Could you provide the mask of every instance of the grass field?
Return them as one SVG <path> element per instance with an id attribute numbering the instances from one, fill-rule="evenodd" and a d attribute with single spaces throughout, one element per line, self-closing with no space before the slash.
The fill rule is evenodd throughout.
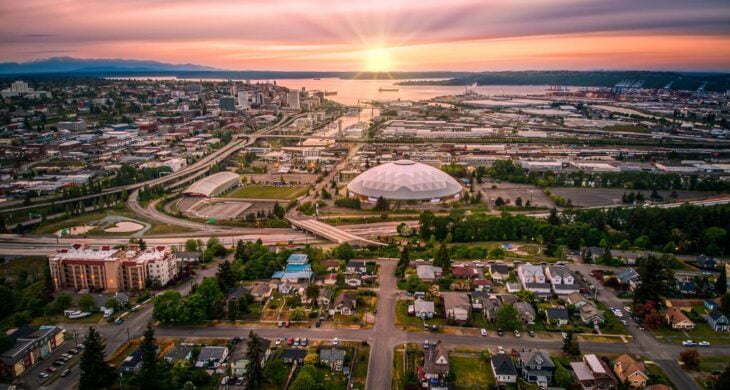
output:
<path id="1" fill-rule="evenodd" d="M 275 186 L 253 185 L 247 185 L 238 188 L 231 192 L 225 195 L 225 197 L 232 198 L 270 199 L 294 199 L 306 193 L 308 186 Z"/>
<path id="2" fill-rule="evenodd" d="M 369 360 L 370 352 L 370 345 L 359 345 L 354 370 L 352 374 L 352 381 L 355 385 L 354 388 L 364 388 L 366 381 L 367 377 Z"/>
<path id="3" fill-rule="evenodd" d="M 459 355 L 451 354 L 449 357 L 449 363 L 454 368 L 456 376 L 455 388 L 458 390 L 463 389 L 488 389 L 490 385 L 495 383 L 495 379 L 489 366 L 489 363 L 484 360 L 478 355 L 469 356 L 460 354 Z"/>

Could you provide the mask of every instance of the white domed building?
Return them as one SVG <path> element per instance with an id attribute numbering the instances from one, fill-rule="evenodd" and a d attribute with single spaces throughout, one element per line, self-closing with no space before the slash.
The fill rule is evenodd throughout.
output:
<path id="1" fill-rule="evenodd" d="M 461 184 L 445 172 L 431 166 L 409 160 L 398 160 L 398 161 L 382 164 L 365 171 L 352 180 L 347 186 L 350 196 L 359 198 L 365 201 L 374 202 L 380 197 L 394 201 L 419 201 L 440 202 L 459 199 L 464 189 Z"/>

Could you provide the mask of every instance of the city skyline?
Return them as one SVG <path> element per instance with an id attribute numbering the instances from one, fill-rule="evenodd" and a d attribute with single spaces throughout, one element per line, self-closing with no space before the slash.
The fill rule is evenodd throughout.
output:
<path id="1" fill-rule="evenodd" d="M 85 58 L 119 58 L 195 64 L 233 70 L 421 71 L 438 70 L 471 71 L 543 69 L 628 69 L 726 71 L 730 68 L 730 8 L 723 1 L 645 1 L 639 2 L 598 0 L 578 2 L 565 0 L 512 2 L 459 0 L 446 5 L 441 2 L 370 1 L 366 4 L 342 2 L 333 5 L 322 2 L 279 1 L 262 4 L 247 1 L 235 2 L 156 1 L 152 3 L 131 0 L 112 3 L 34 0 L 22 4 L 6 2 L 0 6 L 5 21 L 0 28 L 2 61 L 27 61 L 57 56 Z"/>

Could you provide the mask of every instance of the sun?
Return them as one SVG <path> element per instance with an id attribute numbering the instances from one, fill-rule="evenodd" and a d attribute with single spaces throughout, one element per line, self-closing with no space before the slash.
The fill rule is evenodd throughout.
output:
<path id="1" fill-rule="evenodd" d="M 390 50 L 386 48 L 379 47 L 377 48 L 373 48 L 365 51 L 365 70 L 371 72 L 390 72 L 393 67 L 393 61 L 391 55 Z"/>

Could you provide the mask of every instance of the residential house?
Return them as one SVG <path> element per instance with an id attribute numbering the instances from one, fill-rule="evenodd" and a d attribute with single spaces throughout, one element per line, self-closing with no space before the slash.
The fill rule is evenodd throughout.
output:
<path id="1" fill-rule="evenodd" d="M 677 281 L 676 284 L 678 291 L 683 295 L 695 295 L 697 292 L 696 284 L 692 281 Z"/>
<path id="2" fill-rule="evenodd" d="M 715 270 L 717 264 L 714 258 L 711 257 L 704 254 L 703 254 L 696 256 L 696 261 L 697 265 L 700 269 L 707 270 Z"/>
<path id="3" fill-rule="evenodd" d="M 509 267 L 504 264 L 489 264 L 489 271 L 493 280 L 497 281 L 501 281 L 509 279 Z"/>
<path id="4" fill-rule="evenodd" d="M 132 374 L 137 373 L 141 369 L 142 363 L 142 357 L 143 351 L 141 346 L 138 346 L 134 351 L 121 362 L 119 369 L 122 374 Z"/>
<path id="5" fill-rule="evenodd" d="M 517 383 L 517 369 L 510 356 L 503 353 L 492 356 L 490 360 L 493 373 L 495 379 L 498 384 L 511 383 Z"/>
<path id="6" fill-rule="evenodd" d="M 589 302 L 583 305 L 578 308 L 579 315 L 581 320 L 584 324 L 591 325 L 601 325 L 605 323 L 605 317 L 602 311 L 593 302 Z"/>
<path id="7" fill-rule="evenodd" d="M 29 325 L 24 325 L 7 333 L 7 347 L 0 352 L 0 374 L 7 377 L 14 378 L 19 376 L 29 369 L 40 360 L 45 359 L 59 347 L 64 343 L 64 330 L 55 326 L 42 326 L 37 330 L 34 331 Z"/>
<path id="8" fill-rule="evenodd" d="M 268 299 L 272 294 L 274 290 L 270 284 L 261 282 L 259 282 L 249 287 L 250 294 L 255 302 L 259 302 L 260 303 Z"/>
<path id="9" fill-rule="evenodd" d="M 235 301 L 237 302 L 244 298 L 244 300 L 248 299 L 247 297 L 251 295 L 249 288 L 244 286 L 239 286 L 229 290 L 226 299 L 226 304 L 231 301 Z"/>
<path id="10" fill-rule="evenodd" d="M 517 269 L 518 278 L 520 279 L 521 284 L 524 289 L 540 294 L 547 294 L 551 293 L 551 286 L 543 271 L 543 267 L 538 265 L 526 264 L 521 264 Z"/>
<path id="11" fill-rule="evenodd" d="M 446 318 L 451 320 L 463 322 L 468 320 L 468 317 L 471 310 L 471 305 L 468 294 L 462 293 L 448 292 L 450 293 L 443 293 L 442 296 L 444 303 Z"/>
<path id="12" fill-rule="evenodd" d="M 336 273 L 329 273 L 325 275 L 324 275 L 323 279 L 322 284 L 326 286 L 333 286 L 337 284 L 338 274 Z"/>
<path id="13" fill-rule="evenodd" d="M 546 387 L 552 380 L 555 369 L 555 365 L 550 358 L 548 353 L 541 351 L 530 351 L 528 352 L 520 352 L 517 367 L 521 374 L 522 378 L 531 383 L 535 383 L 541 387 Z"/>
<path id="14" fill-rule="evenodd" d="M 694 329 L 695 323 L 688 318 L 683 312 L 673 307 L 671 307 L 666 309 L 664 315 L 668 325 L 672 326 L 672 329 L 679 330 L 688 330 L 690 331 Z"/>
<path id="15" fill-rule="evenodd" d="M 434 317 L 435 313 L 435 307 L 434 302 L 420 299 L 416 299 L 413 304 L 413 314 L 417 317 L 424 319 L 430 319 Z"/>
<path id="16" fill-rule="evenodd" d="M 703 304 L 707 311 L 710 312 L 716 308 L 719 308 L 719 306 L 715 301 L 708 299 L 704 301 Z"/>
<path id="17" fill-rule="evenodd" d="M 321 364 L 329 366 L 332 371 L 342 371 L 346 354 L 346 350 L 333 347 L 331 348 L 327 348 L 320 350 L 319 356 Z"/>
<path id="18" fill-rule="evenodd" d="M 440 341 L 424 352 L 424 365 L 418 368 L 419 380 L 422 382 L 427 381 L 434 382 L 438 382 L 445 378 L 449 371 L 448 351 Z"/>
<path id="19" fill-rule="evenodd" d="M 572 305 L 577 309 L 589 302 L 589 301 L 584 298 L 583 295 L 577 292 L 573 292 L 569 294 L 568 295 L 566 299 L 566 300 L 568 304 Z"/>
<path id="20" fill-rule="evenodd" d="M 498 296 L 503 305 L 504 304 L 513 304 L 519 301 L 520 301 L 520 299 L 517 295 L 511 294 L 501 294 Z"/>
<path id="21" fill-rule="evenodd" d="M 546 275 L 552 286 L 554 292 L 559 295 L 567 295 L 571 293 L 579 291 L 578 285 L 575 284 L 575 277 L 567 267 L 563 266 L 548 266 L 545 271 Z"/>
<path id="22" fill-rule="evenodd" d="M 231 374 L 235 377 L 244 377 L 248 369 L 250 361 L 247 359 L 249 344 L 248 337 L 239 343 L 236 348 L 232 351 L 230 356 L 231 366 Z M 263 368 L 271 353 L 271 341 L 267 339 L 259 337 L 256 337 L 258 350 L 261 357 L 260 365 Z"/>
<path id="23" fill-rule="evenodd" d="M 473 279 L 479 276 L 478 270 L 473 267 L 467 266 L 454 266 L 451 270 L 453 278 L 468 279 Z"/>
<path id="24" fill-rule="evenodd" d="M 333 290 L 329 288 L 321 288 L 318 296 L 316 300 L 319 307 L 328 307 L 330 304 L 333 294 Z"/>
<path id="25" fill-rule="evenodd" d="M 605 253 L 605 249 L 595 246 L 586 247 L 582 248 L 581 253 L 581 257 L 589 259 L 594 262 L 604 257 Z"/>
<path id="26" fill-rule="evenodd" d="M 308 263 L 308 255 L 300 253 L 295 253 L 290 255 L 287 259 L 287 264 L 296 265 L 303 265 Z"/>
<path id="27" fill-rule="evenodd" d="M 492 281 L 491 281 L 487 279 L 472 279 L 471 284 L 472 288 L 476 291 L 491 291 L 492 285 Z"/>
<path id="28" fill-rule="evenodd" d="M 355 293 L 349 292 L 341 292 L 333 302 L 330 306 L 329 313 L 332 317 L 336 314 L 347 315 L 347 316 L 352 315 L 355 311 L 356 307 L 357 297 Z"/>
<path id="29" fill-rule="evenodd" d="M 305 358 L 308 353 L 307 349 L 299 349 L 287 348 L 282 351 L 280 357 L 283 362 L 288 364 L 295 363 L 299 365 L 303 364 Z"/>
<path id="30" fill-rule="evenodd" d="M 728 331 L 729 325 L 728 319 L 718 308 L 714 308 L 707 317 L 707 322 L 710 327 L 717 332 L 721 332 Z"/>
<path id="31" fill-rule="evenodd" d="M 344 276 L 344 280 L 347 285 L 351 287 L 357 287 L 362 286 L 363 282 L 361 274 L 357 273 L 346 273 Z"/>
<path id="32" fill-rule="evenodd" d="M 437 279 L 440 278 L 443 272 L 442 268 L 426 264 L 419 264 L 416 268 L 417 275 L 422 281 L 427 282 L 433 282 Z"/>
<path id="33" fill-rule="evenodd" d="M 613 370 L 617 377 L 620 383 L 626 383 L 633 388 L 644 388 L 648 379 L 647 371 L 644 363 L 636 361 L 627 354 L 623 354 L 615 360 Z"/>
<path id="34" fill-rule="evenodd" d="M 618 384 L 618 380 L 606 363 L 593 354 L 583 355 L 582 361 L 570 363 L 571 367 L 583 390 L 607 390 L 617 388 Z"/>
<path id="35" fill-rule="evenodd" d="M 172 348 L 164 357 L 167 362 L 173 364 L 179 361 L 190 361 L 192 358 L 192 353 L 195 346 L 188 344 L 179 344 Z"/>
<path id="36" fill-rule="evenodd" d="M 351 260 L 347 263 L 346 268 L 346 272 L 350 273 L 365 274 L 367 270 L 366 262 L 364 261 L 359 261 Z"/>
<path id="37" fill-rule="evenodd" d="M 558 326 L 563 326 L 569 324 L 569 314 L 567 309 L 563 307 L 552 307 L 545 310 L 548 322 L 552 323 Z"/>
<path id="38" fill-rule="evenodd" d="M 628 268 L 617 272 L 616 271 L 615 275 L 620 285 L 624 286 L 633 291 L 637 287 L 640 282 L 640 277 L 637 271 L 632 268 Z"/>
<path id="39" fill-rule="evenodd" d="M 194 367 L 201 368 L 213 368 L 217 367 L 227 359 L 230 350 L 226 347 L 216 346 L 206 346 L 201 349 Z"/>
<path id="40" fill-rule="evenodd" d="M 324 260 L 319 263 L 329 272 L 335 272 L 339 270 L 341 263 L 339 260 Z"/>
<path id="41" fill-rule="evenodd" d="M 534 323 L 536 318 L 536 314 L 535 310 L 532 305 L 526 302 L 517 302 L 512 305 L 518 311 L 518 317 L 521 323 L 525 325 Z"/>

